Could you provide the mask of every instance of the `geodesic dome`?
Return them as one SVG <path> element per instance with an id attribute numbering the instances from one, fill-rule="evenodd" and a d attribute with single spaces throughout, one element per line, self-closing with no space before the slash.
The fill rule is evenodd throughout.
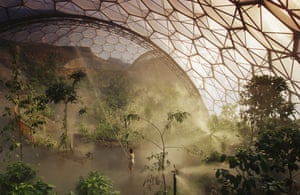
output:
<path id="1" fill-rule="evenodd" d="M 254 75 L 264 74 L 280 76 L 287 80 L 290 86 L 290 98 L 296 105 L 299 111 L 300 73 L 300 0 L 156 0 L 4 0 L 0 0 L 0 38 L 21 42 L 38 42 L 61 46 L 75 46 L 88 47 L 98 56 L 105 59 L 118 59 L 124 63 L 131 64 L 140 56 L 148 52 L 158 50 L 169 56 L 181 69 L 185 73 L 196 88 L 210 113 L 219 113 L 223 105 L 237 102 L 242 85 Z"/>

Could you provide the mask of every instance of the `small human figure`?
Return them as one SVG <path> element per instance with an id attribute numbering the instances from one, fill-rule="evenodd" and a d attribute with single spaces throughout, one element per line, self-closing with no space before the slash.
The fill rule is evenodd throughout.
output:
<path id="1" fill-rule="evenodd" d="M 129 170 L 131 175 L 133 173 L 133 169 L 135 164 L 135 155 L 132 148 L 130 148 L 129 151 Z"/>

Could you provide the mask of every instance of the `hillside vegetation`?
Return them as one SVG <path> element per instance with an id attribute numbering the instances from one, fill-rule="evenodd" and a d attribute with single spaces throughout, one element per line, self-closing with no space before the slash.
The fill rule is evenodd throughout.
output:
<path id="1" fill-rule="evenodd" d="M 124 125 L 123 116 L 129 113 L 137 113 L 145 117 L 150 120 L 157 121 L 165 117 L 167 112 L 182 110 L 190 113 L 194 116 L 183 131 L 193 130 L 199 126 L 199 118 L 205 119 L 206 111 L 203 106 L 200 97 L 186 77 L 178 67 L 166 57 L 162 55 L 156 56 L 150 53 L 142 55 L 133 65 L 123 64 L 101 59 L 92 54 L 88 48 L 63 47 L 59 47 L 41 44 L 17 44 L 10 42 L 2 41 L 0 47 L 1 56 L 0 59 L 0 81 L 1 79 L 0 91 L 1 111 L 9 104 L 5 97 L 8 92 L 5 86 L 5 81 L 11 79 L 14 66 L 14 56 L 18 57 L 18 67 L 21 71 L 22 76 L 26 81 L 30 81 L 36 91 L 42 94 L 54 82 L 62 78 L 66 79 L 72 73 L 79 70 L 85 72 L 87 76 L 79 85 L 76 89 L 81 100 L 70 106 L 68 115 L 71 133 L 76 134 L 92 135 L 93 139 L 113 138 L 117 132 L 117 136 L 128 139 L 128 132 L 123 132 Z M 34 134 L 39 142 L 43 142 L 50 137 L 54 145 L 58 143 L 59 138 L 61 135 L 61 123 L 63 116 L 63 108 L 62 104 L 49 104 L 50 108 L 47 114 L 47 123 Z M 84 115 L 77 114 L 82 107 L 86 111 Z M 4 121 L 8 119 L 2 117 L 1 120 Z"/>

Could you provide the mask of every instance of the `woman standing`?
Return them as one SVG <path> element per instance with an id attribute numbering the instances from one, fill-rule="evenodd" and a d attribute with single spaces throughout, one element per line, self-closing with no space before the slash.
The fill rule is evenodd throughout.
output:
<path id="1" fill-rule="evenodd" d="M 131 175 L 133 173 L 133 169 L 135 164 L 135 155 L 132 148 L 130 148 L 129 151 L 129 170 Z"/>

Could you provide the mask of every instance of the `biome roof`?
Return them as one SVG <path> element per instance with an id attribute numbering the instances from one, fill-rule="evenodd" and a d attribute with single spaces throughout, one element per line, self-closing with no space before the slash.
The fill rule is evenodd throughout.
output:
<path id="1" fill-rule="evenodd" d="M 158 49 L 171 57 L 188 77 L 199 92 L 210 113 L 218 113 L 226 103 L 235 103 L 239 98 L 239 92 L 243 84 L 255 74 L 264 74 L 280 76 L 287 80 L 290 85 L 290 97 L 299 110 L 300 86 L 300 45 L 299 41 L 300 33 L 300 0 L 156 0 L 27 0 L 0 0 L 0 36 L 5 39 L 23 42 L 39 42 L 62 46 L 78 46 L 89 47 L 96 55 L 105 59 L 113 58 L 118 59 L 125 63 L 133 63 L 138 57 L 147 52 Z"/>

